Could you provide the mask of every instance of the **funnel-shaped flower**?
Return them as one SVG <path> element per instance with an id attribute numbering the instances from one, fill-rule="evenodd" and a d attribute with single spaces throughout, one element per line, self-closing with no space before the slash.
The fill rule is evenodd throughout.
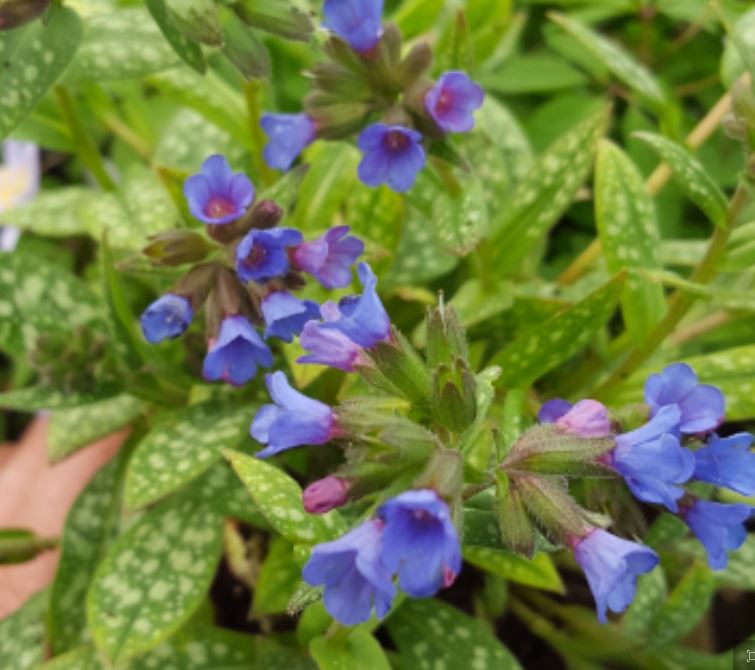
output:
<path id="1" fill-rule="evenodd" d="M 188 178 L 184 184 L 184 193 L 193 216 L 207 224 L 225 224 L 240 218 L 254 199 L 254 187 L 248 177 L 242 173 L 233 173 L 225 157 L 221 155 L 214 155 L 206 159 L 199 173 Z"/>
<path id="2" fill-rule="evenodd" d="M 734 490 L 746 496 L 755 496 L 755 454 L 750 449 L 754 437 L 749 433 L 739 433 L 729 437 L 723 438 L 712 435 L 707 445 L 703 447 L 694 453 L 695 461 L 694 478 Z"/>
<path id="3" fill-rule="evenodd" d="M 263 282 L 287 274 L 289 267 L 288 247 L 299 244 L 302 240 L 302 235 L 298 230 L 289 228 L 273 228 L 268 230 L 253 229 L 242 239 L 236 250 L 236 271 L 239 278 L 244 282 L 254 281 Z"/>
<path id="4" fill-rule="evenodd" d="M 412 187 L 418 174 L 425 165 L 426 157 L 421 142 L 423 137 L 418 132 L 398 125 L 388 126 L 381 123 L 376 123 L 363 130 L 358 139 L 358 146 L 364 155 L 358 167 L 358 175 L 361 181 L 368 186 L 375 187 L 385 183 L 396 192 L 405 192 Z"/>
<path id="5" fill-rule="evenodd" d="M 302 301 L 287 291 L 276 291 L 267 295 L 261 302 L 261 310 L 265 320 L 266 326 L 264 334 L 265 338 L 276 337 L 287 342 L 291 342 L 294 336 L 299 334 L 307 321 L 320 318 L 320 308 L 315 302 L 307 300 Z"/>
<path id="6" fill-rule="evenodd" d="M 473 112 L 482 106 L 484 95 L 483 89 L 469 78 L 466 73 L 459 71 L 450 71 L 443 74 L 429 91 L 425 95 L 424 102 L 426 110 L 441 129 L 446 132 L 468 132 L 474 127 L 474 119 Z"/>
<path id="7" fill-rule="evenodd" d="M 192 321 L 193 313 L 191 302 L 188 298 L 175 294 L 169 293 L 160 297 L 147 308 L 140 318 L 140 324 L 145 338 L 151 343 L 158 343 L 165 339 L 174 339 L 183 334 Z"/>
<path id="8" fill-rule="evenodd" d="M 270 367 L 273 362 L 272 353 L 245 316 L 233 315 L 223 318 L 217 339 L 209 342 L 209 349 L 203 363 L 203 376 L 209 381 L 216 381 L 222 379 L 233 385 L 240 386 L 251 380 L 256 374 L 257 366 Z"/>
<path id="9" fill-rule="evenodd" d="M 714 570 L 724 569 L 728 563 L 728 552 L 739 548 L 745 541 L 747 534 L 744 524 L 752 514 L 753 508 L 746 504 L 725 504 L 701 500 L 697 500 L 682 516 L 689 527 L 706 549 L 709 567 Z"/>
<path id="10" fill-rule="evenodd" d="M 314 276 L 326 289 L 342 288 L 348 286 L 352 280 L 352 266 L 356 260 L 364 252 L 364 243 L 356 237 L 348 236 L 350 228 L 346 226 L 338 226 L 330 229 L 319 239 L 302 243 L 292 250 L 291 257 L 296 268 Z"/>
<path id="11" fill-rule="evenodd" d="M 351 48 L 358 52 L 368 52 L 376 45 L 382 33 L 382 20 L 383 0 L 325 0 L 323 7 L 324 20 L 324 26 L 348 43 Z"/>
<path id="12" fill-rule="evenodd" d="M 364 361 L 362 356 L 363 348 L 354 342 L 341 332 L 325 327 L 326 322 L 335 322 L 341 319 L 341 313 L 337 305 L 331 302 L 325 302 L 320 309 L 324 322 L 310 321 L 305 324 L 299 340 L 302 347 L 310 353 L 299 358 L 297 363 L 308 363 L 324 365 L 350 372 L 355 371 L 355 366 Z"/>
<path id="13" fill-rule="evenodd" d="M 315 139 L 316 130 L 314 121 L 304 113 L 298 114 L 266 114 L 262 116 L 260 123 L 269 140 L 263 151 L 264 158 L 268 166 L 275 169 L 286 171 L 303 150 Z"/>

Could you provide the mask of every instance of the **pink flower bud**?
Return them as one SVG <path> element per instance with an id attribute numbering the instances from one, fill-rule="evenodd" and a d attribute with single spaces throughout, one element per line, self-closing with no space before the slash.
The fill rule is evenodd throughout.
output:
<path id="1" fill-rule="evenodd" d="M 335 508 L 342 507 L 348 500 L 347 494 L 352 485 L 348 481 L 331 475 L 310 484 L 303 492 L 303 502 L 305 510 L 312 514 L 323 514 Z"/>
<path id="2" fill-rule="evenodd" d="M 611 422 L 606 407 L 596 400 L 586 399 L 575 404 L 571 409 L 554 422 L 569 432 L 585 438 L 598 438 L 610 436 L 612 432 Z"/>

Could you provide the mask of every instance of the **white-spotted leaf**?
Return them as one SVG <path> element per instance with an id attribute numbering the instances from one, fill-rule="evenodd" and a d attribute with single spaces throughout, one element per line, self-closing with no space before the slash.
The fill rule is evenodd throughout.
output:
<path id="1" fill-rule="evenodd" d="M 320 670 L 353 670 L 357 667 L 361 670 L 391 670 L 391 667 L 379 642 L 367 631 L 361 628 L 357 628 L 344 638 L 339 638 L 320 636 L 313 639 L 310 644 L 310 652 Z"/>
<path id="2" fill-rule="evenodd" d="M 206 64 L 201 47 L 180 33 L 171 20 L 165 0 L 145 0 L 146 7 L 165 38 L 178 56 L 187 64 L 202 75 L 206 70 Z"/>
<path id="3" fill-rule="evenodd" d="M 564 586 L 560 576 L 549 555 L 545 553 L 538 553 L 531 559 L 504 549 L 494 549 L 489 547 L 465 545 L 463 552 L 465 560 L 475 566 L 492 574 L 498 575 L 508 580 L 541 589 L 558 593 L 564 593 Z"/>
<path id="4" fill-rule="evenodd" d="M 0 667 L 4 670 L 29 670 L 36 667 L 43 660 L 45 651 L 45 613 L 49 595 L 44 591 L 33 596 L 21 607 L 12 614 L 0 621 Z"/>

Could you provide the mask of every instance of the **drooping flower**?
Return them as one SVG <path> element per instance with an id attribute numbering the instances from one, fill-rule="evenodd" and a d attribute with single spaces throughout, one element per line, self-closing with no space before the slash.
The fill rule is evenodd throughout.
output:
<path id="1" fill-rule="evenodd" d="M 599 620 L 605 624 L 608 610 L 618 613 L 623 612 L 633 599 L 635 594 L 637 577 L 652 570 L 660 562 L 657 554 L 648 547 L 618 537 L 599 528 L 592 530 L 585 536 L 574 541 L 574 555 L 585 574 L 596 604 L 596 608 Z"/>
<path id="2" fill-rule="evenodd" d="M 222 379 L 238 387 L 251 380 L 256 374 L 257 366 L 270 367 L 273 363 L 272 353 L 245 316 L 239 315 L 230 315 L 223 319 L 217 339 L 210 341 L 208 352 L 203 363 L 203 376 L 209 381 L 216 381 Z"/>
<path id="3" fill-rule="evenodd" d="M 348 492 L 351 487 L 351 483 L 347 480 L 331 475 L 313 482 L 304 489 L 302 497 L 305 510 L 311 514 L 324 514 L 331 510 L 345 505 L 348 500 Z"/>
<path id="4" fill-rule="evenodd" d="M 244 282 L 254 281 L 259 282 L 264 282 L 276 277 L 284 276 L 289 271 L 289 258 L 287 248 L 299 244 L 302 240 L 302 234 L 297 230 L 289 228 L 273 228 L 268 230 L 252 229 L 240 242 L 236 250 L 236 271 L 239 278 Z"/>
<path id="5" fill-rule="evenodd" d="M 754 437 L 749 433 L 742 432 L 725 438 L 712 435 L 708 443 L 694 453 L 695 461 L 694 478 L 734 490 L 746 496 L 755 496 L 755 454 L 750 449 Z"/>
<path id="6" fill-rule="evenodd" d="M 474 126 L 474 119 L 473 112 L 482 106 L 484 98 L 484 92 L 482 88 L 470 79 L 466 73 L 459 71 L 444 72 L 435 84 L 425 95 L 424 102 L 426 110 L 441 130 L 448 132 L 469 132 Z"/>
<path id="7" fill-rule="evenodd" d="M 409 190 L 415 182 L 417 175 L 425 165 L 426 157 L 421 143 L 422 137 L 418 132 L 398 125 L 388 126 L 381 123 L 376 123 L 363 130 L 358 139 L 358 146 L 364 155 L 358 167 L 358 175 L 362 182 L 368 186 L 375 187 L 385 183 L 395 191 L 400 193 Z"/>
<path id="8" fill-rule="evenodd" d="M 267 387 L 274 403 L 262 406 L 255 417 L 250 430 L 252 437 L 259 442 L 268 446 L 256 454 L 258 458 L 265 458 L 294 447 L 305 445 L 323 445 L 337 434 L 336 418 L 331 407 L 317 400 L 308 397 L 291 387 L 283 372 L 279 371 L 266 375 Z"/>
<path id="9" fill-rule="evenodd" d="M 381 558 L 383 542 L 383 523 L 378 519 L 371 519 L 358 526 L 337 540 L 315 546 L 310 557 L 302 572 L 303 579 L 311 585 L 324 585 L 324 603 L 327 611 L 339 622 L 346 625 L 355 625 L 369 620 L 374 606 L 378 618 L 383 618 L 389 611 L 396 592 L 389 572 L 383 564 Z"/>
<path id="10" fill-rule="evenodd" d="M 352 280 L 352 274 L 351 267 L 364 250 L 364 243 L 356 237 L 348 236 L 350 230 L 349 226 L 338 226 L 330 229 L 319 239 L 305 242 L 295 247 L 291 253 L 292 260 L 297 269 L 304 271 L 316 278 L 326 289 L 342 288 L 348 286 Z"/>
<path id="11" fill-rule="evenodd" d="M 328 322 L 335 322 L 341 319 L 341 313 L 337 305 L 332 302 L 325 302 L 320 309 L 324 322 L 312 321 L 306 323 L 300 336 L 300 345 L 310 353 L 297 359 L 297 363 L 308 363 L 324 365 L 340 369 L 352 373 L 357 365 L 364 362 L 362 354 L 363 348 L 354 342 L 341 332 L 323 327 Z"/>
<path id="12" fill-rule="evenodd" d="M 264 334 L 265 338 L 276 337 L 287 342 L 291 342 L 294 336 L 299 334 L 307 321 L 320 318 L 320 308 L 315 302 L 308 300 L 303 301 L 286 291 L 275 291 L 267 295 L 261 302 L 261 309 L 266 325 Z"/>
<path id="13" fill-rule="evenodd" d="M 39 147 L 33 143 L 14 140 L 7 140 L 1 145 L 3 161 L 0 165 L 0 213 L 8 209 L 22 205 L 32 200 L 36 195 L 39 189 L 40 172 L 39 159 Z M 9 252 L 14 249 L 21 233 L 18 228 L 0 225 L 0 252 Z"/>
<path id="14" fill-rule="evenodd" d="M 572 409 L 572 403 L 560 398 L 554 398 L 543 403 L 538 412 L 538 421 L 541 423 L 554 423 Z"/>
<path id="15" fill-rule="evenodd" d="M 696 500 L 689 509 L 682 513 L 684 520 L 698 539 L 705 547 L 708 558 L 708 563 L 711 569 L 718 570 L 725 568 L 728 563 L 728 552 L 738 549 L 745 541 L 747 534 L 744 524 L 752 514 L 753 508 L 746 504 L 725 504 L 701 500 Z"/>
<path id="16" fill-rule="evenodd" d="M 679 444 L 678 432 L 680 412 L 675 405 L 662 407 L 650 421 L 640 428 L 616 437 L 616 446 L 608 456 L 608 463 L 621 474 L 635 497 L 646 502 L 663 504 L 673 512 L 677 511 L 677 501 L 684 493 L 684 489 L 677 485 L 688 481 L 692 475 L 695 461 L 693 453 Z"/>
<path id="17" fill-rule="evenodd" d="M 315 138 L 316 130 L 314 121 L 307 114 L 302 113 L 298 114 L 264 114 L 261 119 L 260 124 L 270 140 L 263 150 L 264 159 L 269 167 L 283 171 L 287 171 L 298 156 Z"/>
<path id="18" fill-rule="evenodd" d="M 601 403 L 595 400 L 587 399 L 578 402 L 566 412 L 555 420 L 555 424 L 559 426 L 567 432 L 586 438 L 599 438 L 606 437 L 612 433 L 612 427 L 607 408 Z"/>
<path id="19" fill-rule="evenodd" d="M 158 343 L 165 339 L 173 339 L 182 335 L 191 323 L 193 316 L 192 302 L 184 296 L 169 293 L 162 296 L 148 306 L 140 319 L 140 324 L 145 338 L 151 343 Z"/>
<path id="20" fill-rule="evenodd" d="M 397 573 L 401 587 L 408 595 L 415 597 L 428 597 L 451 585 L 461 570 L 461 550 L 457 531 L 451 519 L 450 511 L 446 503 L 431 489 L 407 491 L 389 500 L 379 508 L 378 515 L 385 523 L 382 553 L 383 564 L 393 573 Z"/>
<path id="21" fill-rule="evenodd" d="M 188 178 L 184 184 L 184 194 L 188 202 L 189 208 L 194 217 L 207 224 L 223 224 L 231 222 L 241 217 L 253 200 L 255 192 L 252 183 L 244 173 L 234 173 L 223 155 L 213 155 L 205 160 L 199 173 Z"/>
<path id="22" fill-rule="evenodd" d="M 382 33 L 382 22 L 383 0 L 325 0 L 323 7 L 324 26 L 333 32 L 346 42 L 356 51 L 362 53 L 370 51 L 377 43 Z"/>
<path id="23" fill-rule="evenodd" d="M 341 332 L 353 342 L 365 348 L 369 348 L 388 338 L 391 331 L 390 320 L 376 291 L 377 279 L 370 266 L 363 262 L 357 266 L 357 271 L 363 290 L 362 295 L 343 298 L 339 303 L 340 316 L 338 320 L 324 322 L 319 328 L 326 329 L 332 329 Z"/>
<path id="24" fill-rule="evenodd" d="M 701 433 L 715 429 L 723 419 L 725 407 L 724 396 L 717 387 L 699 384 L 696 375 L 690 366 L 683 363 L 676 363 L 667 366 L 660 374 L 653 374 L 647 379 L 644 390 L 645 401 L 650 406 L 651 418 L 663 407 L 669 405 L 677 406 L 681 413 L 680 426 L 681 433 Z"/>

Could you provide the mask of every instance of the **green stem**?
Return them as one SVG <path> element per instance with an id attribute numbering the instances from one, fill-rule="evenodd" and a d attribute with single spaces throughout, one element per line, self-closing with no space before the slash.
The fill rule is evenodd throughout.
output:
<path id="1" fill-rule="evenodd" d="M 649 335 L 642 344 L 633 349 L 625 360 L 595 392 L 596 397 L 604 397 L 609 395 L 647 360 L 673 331 L 687 313 L 698 297 L 679 288 L 670 298 L 668 312 L 664 318 Z M 703 285 L 708 283 L 717 275 L 719 261 L 724 253 L 730 236 L 735 227 L 740 214 L 748 201 L 748 190 L 744 184 L 740 183 L 730 203 L 725 225 L 715 228 L 704 257 L 692 273 L 689 281 Z"/>
<path id="2" fill-rule="evenodd" d="M 92 174 L 102 189 L 106 191 L 115 190 L 115 184 L 109 176 L 95 143 L 85 130 L 77 115 L 72 98 L 67 90 L 61 86 L 56 86 L 54 90 L 62 115 L 69 128 L 80 158 Z"/>
<path id="3" fill-rule="evenodd" d="M 245 83 L 244 87 L 247 109 L 249 118 L 250 130 L 253 142 L 257 149 L 256 154 L 257 168 L 264 186 L 269 186 L 273 184 L 275 180 L 275 176 L 267 165 L 264 160 L 262 149 L 266 141 L 260 122 L 261 118 L 261 112 L 259 104 L 259 98 L 260 84 L 255 80 L 251 80 Z"/>

